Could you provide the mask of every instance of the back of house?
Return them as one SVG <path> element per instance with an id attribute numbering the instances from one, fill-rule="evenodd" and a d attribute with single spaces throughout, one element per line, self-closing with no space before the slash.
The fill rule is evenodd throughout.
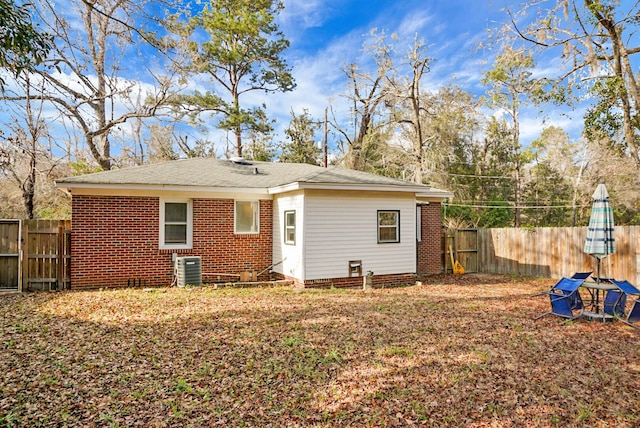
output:
<path id="1" fill-rule="evenodd" d="M 335 167 L 325 168 L 309 165 L 195 158 L 148 165 L 67 178 L 56 182 L 58 187 L 72 194 L 71 288 L 171 285 L 176 282 L 176 261 L 190 258 L 198 262 L 203 283 L 249 280 L 287 279 L 306 287 L 345 287 L 362 285 L 364 275 L 371 271 L 377 284 L 396 284 L 413 282 L 415 276 L 441 272 L 443 268 L 441 241 L 441 201 L 452 193 L 422 185 Z"/>

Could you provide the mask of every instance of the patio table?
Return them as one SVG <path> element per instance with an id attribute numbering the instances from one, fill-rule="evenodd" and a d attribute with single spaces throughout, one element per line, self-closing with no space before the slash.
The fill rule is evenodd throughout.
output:
<path id="1" fill-rule="evenodd" d="M 603 309 L 604 295 L 608 290 L 618 290 L 618 287 L 610 282 L 606 281 L 585 281 L 581 286 L 581 288 L 585 288 L 589 293 L 591 297 L 591 303 L 590 301 L 591 311 L 584 311 L 582 314 L 583 317 L 593 320 L 599 320 L 603 321 L 612 320 L 615 318 L 613 315 L 604 313 L 604 307 Z M 600 294 L 602 294 L 602 299 L 600 298 Z"/>

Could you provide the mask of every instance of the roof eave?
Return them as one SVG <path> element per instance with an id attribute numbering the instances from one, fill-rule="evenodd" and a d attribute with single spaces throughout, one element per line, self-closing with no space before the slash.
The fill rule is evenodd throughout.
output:
<path id="1" fill-rule="evenodd" d="M 347 183 L 317 183 L 296 182 L 283 185 L 270 187 L 267 192 L 270 194 L 279 194 L 303 189 L 324 190 L 366 191 L 394 192 L 420 194 L 428 194 L 432 197 L 438 197 L 438 194 L 431 192 L 424 186 L 417 186 L 411 185 L 403 186 L 379 184 Z"/>
<path id="2" fill-rule="evenodd" d="M 348 183 L 317 183 L 295 182 L 267 188 L 259 187 L 252 188 L 242 187 L 189 186 L 185 185 L 153 184 L 93 183 L 84 183 L 60 181 L 55 183 L 56 187 L 69 193 L 74 189 L 83 189 L 130 191 L 159 191 L 182 192 L 224 193 L 231 194 L 254 194 L 275 195 L 303 189 L 324 190 L 363 191 L 394 192 L 415 194 L 416 199 L 436 201 L 453 197 L 453 193 L 437 189 L 432 189 L 425 186 L 413 185 L 401 186 L 378 184 Z"/>
<path id="3" fill-rule="evenodd" d="M 57 182 L 56 181 L 55 186 L 60 189 L 72 194 L 72 189 L 85 189 L 108 190 L 135 191 L 160 191 L 183 192 L 192 192 L 194 191 L 207 193 L 254 194 L 269 194 L 266 188 L 226 187 L 204 186 L 173 185 L 163 184 L 109 184 Z"/>
<path id="4" fill-rule="evenodd" d="M 453 192 L 446 191 L 437 189 L 433 189 L 430 191 L 426 191 L 416 193 L 416 198 L 420 200 L 429 201 L 448 199 L 450 199 L 454 196 Z"/>

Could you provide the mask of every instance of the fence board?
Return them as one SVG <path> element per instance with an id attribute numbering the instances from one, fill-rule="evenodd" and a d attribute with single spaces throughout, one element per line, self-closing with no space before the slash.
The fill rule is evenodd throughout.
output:
<path id="1" fill-rule="evenodd" d="M 578 271 L 597 270 L 597 260 L 582 251 L 587 232 L 587 226 L 578 228 L 546 228 L 524 229 L 503 228 L 495 229 L 478 229 L 478 270 L 485 273 L 512 274 L 558 278 L 564 276 L 569 276 Z M 625 279 L 640 285 L 640 250 L 638 244 L 640 237 L 640 226 L 617 226 L 615 230 L 617 252 L 602 260 L 601 266 L 602 276 Z"/>

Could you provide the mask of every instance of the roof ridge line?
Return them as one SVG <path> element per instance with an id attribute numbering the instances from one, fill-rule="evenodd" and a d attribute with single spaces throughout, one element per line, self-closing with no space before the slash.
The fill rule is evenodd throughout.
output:
<path id="1" fill-rule="evenodd" d="M 330 169 L 336 169 L 337 167 L 333 165 L 329 167 L 322 167 L 315 165 L 316 166 L 322 169 L 319 171 L 310 173 L 299 178 L 294 181 L 300 182 L 298 181 L 303 181 L 319 176 L 323 174 Z"/>

